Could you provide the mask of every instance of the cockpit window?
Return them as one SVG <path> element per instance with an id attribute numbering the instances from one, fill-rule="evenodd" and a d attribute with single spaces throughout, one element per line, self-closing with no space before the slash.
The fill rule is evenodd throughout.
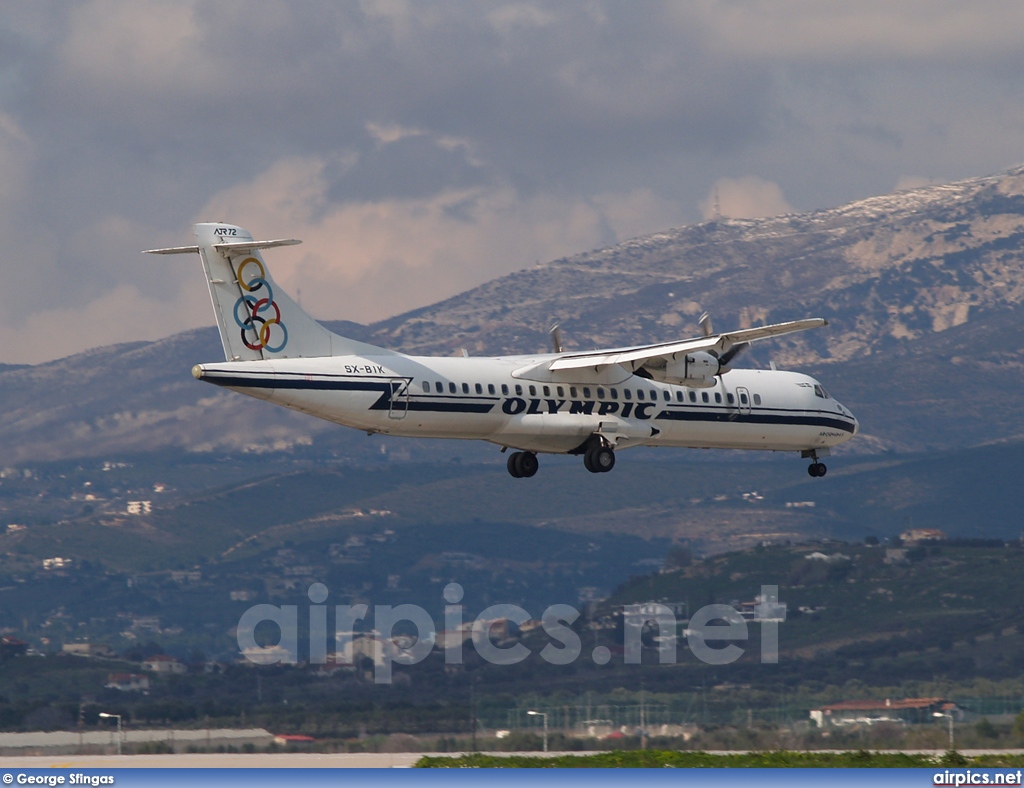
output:
<path id="1" fill-rule="evenodd" d="M 814 389 L 815 395 L 820 398 L 827 399 L 831 398 L 828 392 L 819 384 L 815 384 Z"/>

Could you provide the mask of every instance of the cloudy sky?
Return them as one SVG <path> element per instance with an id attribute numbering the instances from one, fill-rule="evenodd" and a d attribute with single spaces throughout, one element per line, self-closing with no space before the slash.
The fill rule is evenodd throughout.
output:
<path id="1" fill-rule="evenodd" d="M 825 207 L 899 188 L 992 173 L 1024 160 L 1024 4 L 1016 0 L 742 0 L 688 0 L 676 2 L 442 2 L 299 0 L 82 0 L 76 3 L 1 0 L 0 22 L 0 362 L 40 362 L 109 342 L 157 338 L 213 321 L 197 259 L 142 257 L 140 249 L 190 243 L 193 221 L 222 220 L 246 226 L 258 237 L 298 237 L 304 245 L 269 253 L 276 277 L 317 317 L 372 321 L 433 301 L 528 265 L 710 216 L 716 191 L 723 215 L 756 216 Z"/>

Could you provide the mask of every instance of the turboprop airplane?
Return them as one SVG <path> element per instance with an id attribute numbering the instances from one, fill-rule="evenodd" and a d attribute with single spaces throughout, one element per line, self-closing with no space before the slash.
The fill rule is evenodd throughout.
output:
<path id="1" fill-rule="evenodd" d="M 297 244 L 297 240 L 256 241 L 246 229 L 223 223 L 195 224 L 196 245 L 147 251 L 154 254 L 198 253 L 206 275 L 226 361 L 198 364 L 191 371 L 195 378 L 371 434 L 481 440 L 514 450 L 506 464 L 513 478 L 532 477 L 537 471 L 539 453 L 582 455 L 586 470 L 598 474 L 612 470 L 618 449 L 645 446 L 791 451 L 812 460 L 808 470 L 812 478 L 826 475 L 822 457 L 858 432 L 858 421 L 813 378 L 795 372 L 730 368 L 733 361 L 751 342 L 827 325 L 824 319 L 814 318 L 715 334 L 706 315 L 700 321 L 703 337 L 634 347 L 579 352 L 563 350 L 558 327 L 552 329 L 553 353 L 494 357 L 425 357 L 407 355 L 334 334 L 311 318 L 274 282 L 260 250 Z"/>

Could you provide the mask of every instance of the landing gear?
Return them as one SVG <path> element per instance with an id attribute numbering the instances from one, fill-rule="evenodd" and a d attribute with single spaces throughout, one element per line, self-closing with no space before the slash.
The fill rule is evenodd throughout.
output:
<path id="1" fill-rule="evenodd" d="M 613 450 L 609 447 L 600 444 L 596 444 L 588 448 L 584 455 L 584 464 L 587 470 L 593 473 L 601 473 L 611 471 L 615 464 L 615 455 Z"/>
<path id="2" fill-rule="evenodd" d="M 515 478 L 528 478 L 534 476 L 539 468 L 539 464 L 536 454 L 532 452 L 514 452 L 509 457 L 507 463 L 507 467 L 509 474 Z"/>
<path id="3" fill-rule="evenodd" d="M 814 460 L 808 468 L 808 474 L 813 478 L 820 478 L 825 476 L 827 472 L 827 468 L 825 464 L 820 461 L 820 457 L 828 456 L 830 452 L 827 448 L 813 449 L 804 450 L 800 453 L 802 458 Z"/>

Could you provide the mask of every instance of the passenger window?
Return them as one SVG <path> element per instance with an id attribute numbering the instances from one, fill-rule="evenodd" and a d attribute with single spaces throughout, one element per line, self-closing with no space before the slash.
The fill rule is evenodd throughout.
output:
<path id="1" fill-rule="evenodd" d="M 630 400 L 632 396 L 631 391 L 631 390 L 627 388 L 628 389 L 624 389 L 623 396 L 625 400 Z"/>
<path id="2" fill-rule="evenodd" d="M 435 382 L 435 389 L 437 393 L 443 393 L 444 391 L 443 384 L 440 382 Z"/>
<path id="3" fill-rule="evenodd" d="M 726 394 L 728 404 L 734 404 L 734 396 L 731 392 Z"/>
<path id="4" fill-rule="evenodd" d="M 689 395 L 689 400 L 692 404 L 696 402 L 696 392 L 690 390 Z"/>
<path id="5" fill-rule="evenodd" d="M 677 389 L 676 394 L 676 401 L 682 403 L 684 400 L 684 395 L 682 391 Z"/>
<path id="6" fill-rule="evenodd" d="M 557 396 L 559 397 L 563 397 L 564 395 L 564 390 L 562 386 L 558 386 L 556 390 L 557 390 Z"/>
<path id="7" fill-rule="evenodd" d="M 490 395 L 494 395 L 496 393 L 494 384 L 488 384 L 487 389 L 488 387 L 488 392 Z"/>
<path id="8" fill-rule="evenodd" d="M 740 401 L 742 405 L 747 405 L 748 403 L 748 398 L 746 393 L 741 392 L 740 395 Z"/>
<path id="9" fill-rule="evenodd" d="M 639 400 L 643 400 L 645 399 L 645 395 L 643 390 L 642 389 L 637 391 L 637 399 Z"/>
<path id="10" fill-rule="evenodd" d="M 753 403 L 756 405 L 760 405 L 762 404 L 761 397 L 760 395 L 755 393 L 753 396 Z"/>
<path id="11" fill-rule="evenodd" d="M 701 392 L 701 396 L 702 400 L 705 404 L 709 402 L 709 397 L 708 392 L 704 391 L 706 392 Z"/>
<path id="12" fill-rule="evenodd" d="M 517 396 L 521 396 L 523 394 L 523 390 L 521 385 L 519 384 L 515 384 L 515 392 Z"/>
<path id="13" fill-rule="evenodd" d="M 618 393 L 617 389 L 613 388 L 612 388 L 608 391 L 610 391 L 610 395 L 613 400 L 617 400 L 618 398 Z"/>
<path id="14" fill-rule="evenodd" d="M 470 393 L 470 389 L 468 384 L 466 383 L 462 383 L 462 391 L 465 395 Z"/>
<path id="15" fill-rule="evenodd" d="M 422 388 L 425 393 L 429 393 L 430 391 L 430 385 L 429 381 L 423 381 L 422 384 Z"/>
<path id="16" fill-rule="evenodd" d="M 502 394 L 507 396 L 509 393 L 509 389 L 507 384 L 501 384 L 501 390 Z"/>
<path id="17" fill-rule="evenodd" d="M 549 386 L 545 385 L 542 390 L 543 390 L 544 397 L 545 396 L 550 396 L 550 390 Z"/>
<path id="18" fill-rule="evenodd" d="M 482 384 L 478 383 L 476 384 L 475 385 L 475 390 L 476 394 L 482 394 L 483 392 Z"/>
<path id="19" fill-rule="evenodd" d="M 536 388 L 534 385 L 530 385 L 529 388 L 529 392 L 530 396 L 535 396 L 536 394 Z"/>
<path id="20" fill-rule="evenodd" d="M 454 394 L 457 393 L 457 387 L 455 383 L 450 381 L 449 385 L 449 389 L 450 393 Z"/>
<path id="21" fill-rule="evenodd" d="M 597 391 L 597 395 L 598 399 L 603 399 L 605 396 L 605 392 L 603 388 L 598 388 Z"/>
<path id="22" fill-rule="evenodd" d="M 570 396 L 575 399 L 578 395 L 576 387 L 570 387 Z"/>
<path id="23" fill-rule="evenodd" d="M 584 387 L 583 390 L 583 394 L 585 399 L 587 399 L 591 398 L 591 391 L 589 387 Z"/>
<path id="24" fill-rule="evenodd" d="M 671 401 L 671 396 L 669 391 L 664 389 L 663 393 L 663 397 L 664 401 L 669 402 Z"/>
<path id="25" fill-rule="evenodd" d="M 722 402 L 722 398 L 721 393 L 716 392 L 715 395 L 715 402 L 720 404 Z"/>
<path id="26" fill-rule="evenodd" d="M 652 401 L 656 401 L 658 397 L 657 389 L 656 391 L 652 389 L 650 392 L 650 398 Z"/>

